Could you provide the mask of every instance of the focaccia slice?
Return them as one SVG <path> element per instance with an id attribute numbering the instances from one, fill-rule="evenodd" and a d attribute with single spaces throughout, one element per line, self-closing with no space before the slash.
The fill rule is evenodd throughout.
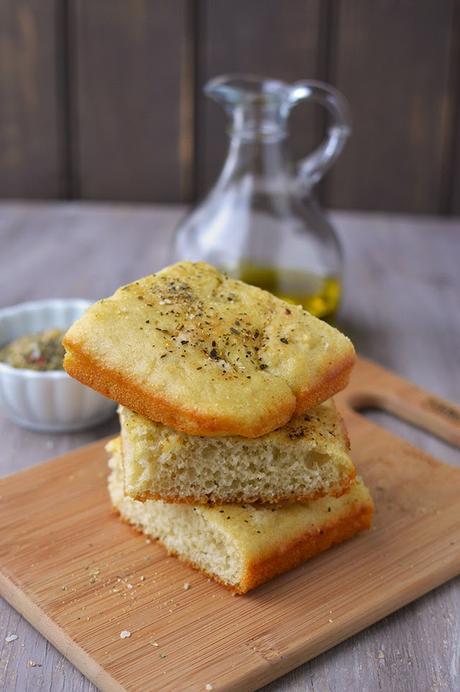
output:
<path id="1" fill-rule="evenodd" d="M 301 501 L 327 495 L 339 496 L 349 488 L 355 477 L 355 469 L 349 454 L 349 442 L 343 422 L 331 399 L 307 413 L 296 417 L 282 428 L 253 439 L 234 436 L 216 438 L 186 435 L 160 423 L 155 423 L 123 407 L 119 408 L 124 473 L 125 493 L 136 500 L 159 499 L 168 502 L 186 502 L 194 504 L 259 503 L 275 503 Z"/>
<path id="2" fill-rule="evenodd" d="M 283 426 L 295 415 L 300 415 L 329 398 L 346 386 L 355 358 L 354 349 L 349 339 L 324 322 L 312 316 L 300 306 L 293 306 L 260 289 L 230 278 L 205 263 L 182 262 L 121 288 L 111 297 L 95 303 L 68 331 L 63 341 L 66 351 L 64 368 L 71 376 L 147 418 L 191 435 L 256 437 Z"/>
<path id="3" fill-rule="evenodd" d="M 109 479 L 109 491 L 113 505 L 123 520 L 134 526 L 148 536 L 157 539 L 169 553 L 178 557 L 235 592 L 241 594 L 300 564 L 304 561 L 370 527 L 373 509 L 372 499 L 362 481 L 358 478 L 346 493 L 339 498 L 325 497 L 302 504 L 295 504 L 280 508 L 271 508 L 249 505 L 243 507 L 235 505 L 195 506 L 184 504 L 169 504 L 153 500 L 141 502 L 125 496 L 118 440 L 109 444 L 111 473 Z"/>

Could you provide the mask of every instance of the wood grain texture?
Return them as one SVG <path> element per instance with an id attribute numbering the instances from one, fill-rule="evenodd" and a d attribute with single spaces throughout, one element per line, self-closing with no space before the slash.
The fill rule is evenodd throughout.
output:
<path id="1" fill-rule="evenodd" d="M 460 489 L 460 470 L 439 463 L 351 411 L 348 405 L 371 386 L 379 395 L 398 400 L 412 385 L 363 360 L 355 368 L 349 391 L 336 398 L 348 425 L 356 465 L 372 492 L 376 505 L 374 529 L 318 557 L 237 600 L 218 585 L 171 557 L 118 520 L 111 510 L 106 487 L 106 455 L 102 441 L 1 481 L 0 587 L 1 594 L 102 690 L 203 690 L 209 683 L 217 690 L 252 690 L 334 645 L 460 572 L 460 521 L 457 500 Z M 448 425 L 460 432 L 460 406 L 456 423 L 446 417 Z M 131 633 L 126 640 L 119 638 L 123 629 Z M 184 592 L 184 581 L 192 587 Z M 414 391 L 412 401 L 421 393 Z"/>
<path id="2" fill-rule="evenodd" d="M 58 0 L 3 0 L 0 4 L 0 196 L 5 197 L 21 197 L 52 198 L 59 197 L 64 193 L 63 168 L 63 107 L 62 76 L 59 66 L 62 57 L 58 35 Z"/>
<path id="3" fill-rule="evenodd" d="M 202 93 L 203 85 L 212 77 L 228 73 L 250 73 L 288 81 L 319 78 L 322 70 L 320 32 L 321 26 L 321 3 L 317 0 L 290 0 L 281 6 L 279 0 L 254 0 L 248 3 L 244 0 L 202 0 L 198 5 L 196 29 L 197 52 L 196 67 L 196 123 L 196 183 L 198 195 L 202 195 L 211 187 L 221 169 L 228 146 L 226 117 L 221 107 L 211 102 Z M 289 120 L 292 129 L 291 146 L 295 157 L 300 158 L 320 142 L 323 113 L 313 105 L 299 105 Z"/>
<path id="4" fill-rule="evenodd" d="M 450 184 L 446 164 L 450 157 L 449 142 L 454 95 L 448 75 L 452 52 L 454 1 L 412 0 L 408 2 L 385 0 L 369 3 L 364 0 L 345 0 L 335 5 L 336 36 L 333 42 L 330 79 L 350 100 L 354 123 L 352 140 L 326 183 L 325 199 L 330 207 L 410 211 L 429 213 L 440 212 L 446 189 Z"/>
<path id="5" fill-rule="evenodd" d="M 187 85 L 189 76 L 187 33 L 187 0 L 133 0 L 128 3 L 123 0 L 70 0 L 69 16 L 73 35 L 72 47 L 73 63 L 72 76 L 73 92 L 71 96 L 74 130 L 73 152 L 75 196 L 90 199 L 123 199 L 129 201 L 179 201 L 185 198 L 189 186 L 191 122 L 188 113 L 192 108 Z"/>
<path id="6" fill-rule="evenodd" d="M 358 350 L 444 398 L 459 401 L 458 380 L 452 375 L 460 371 L 460 325 L 458 319 L 460 225 L 458 220 L 358 213 L 333 214 L 344 249 L 346 271 L 340 325 L 353 339 Z M 85 204 L 0 204 L 0 305 L 6 305 L 28 299 L 57 296 L 81 296 L 95 299 L 112 293 L 115 287 L 164 265 L 169 234 L 186 210 L 180 207 L 138 207 Z M 401 690 L 455 690 L 458 686 L 459 667 L 456 643 L 460 624 L 459 579 L 443 586 L 267 686 L 270 692 L 284 692 L 309 689 L 333 692 L 360 689 L 392 692 Z M 89 692 L 96 689 L 6 603 L 0 609 L 0 688 L 7 690 L 50 689 L 68 692 Z M 96 430 L 72 435 L 45 435 L 18 429 L 0 414 L 0 435 L 3 450 L 0 459 L 0 475 L 24 468 L 115 431 L 115 423 Z M 457 451 L 428 435 L 389 416 L 374 412 L 371 417 L 425 450 L 454 465 L 459 463 Z M 3 639 L 9 631 L 18 634 L 18 640 L 8 644 Z M 41 667 L 30 667 L 29 660 L 40 663 Z"/>

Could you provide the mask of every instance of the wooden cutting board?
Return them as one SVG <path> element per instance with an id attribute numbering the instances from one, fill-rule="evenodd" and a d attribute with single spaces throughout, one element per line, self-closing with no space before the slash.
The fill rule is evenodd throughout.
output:
<path id="1" fill-rule="evenodd" d="M 103 440 L 0 481 L 0 593 L 101 690 L 206 690 L 254 690 L 331 647 L 459 573 L 460 569 L 460 470 L 444 465 L 362 417 L 352 409 L 375 404 L 418 424 L 453 443 L 460 446 L 460 409 L 361 359 L 348 389 L 337 398 L 349 426 L 354 459 L 377 504 L 374 529 L 320 556 L 242 597 L 236 597 L 175 559 L 118 520 L 111 511 L 106 490 L 106 457 Z M 120 639 L 122 629 L 131 632 L 131 637 Z"/>

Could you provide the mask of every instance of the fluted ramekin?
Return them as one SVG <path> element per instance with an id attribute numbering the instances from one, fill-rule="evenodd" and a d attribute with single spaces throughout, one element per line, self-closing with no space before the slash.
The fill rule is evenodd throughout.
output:
<path id="1" fill-rule="evenodd" d="M 63 370 L 44 372 L 14 368 L 0 361 L 0 405 L 7 416 L 18 425 L 37 431 L 58 432 L 76 431 L 97 425 L 112 416 L 117 404 L 69 377 Z M 53 328 L 66 329 L 82 314 L 91 303 L 81 299 L 63 299 L 61 300 L 45 300 L 23 303 L 0 310 L 0 347 L 20 336 Z"/>

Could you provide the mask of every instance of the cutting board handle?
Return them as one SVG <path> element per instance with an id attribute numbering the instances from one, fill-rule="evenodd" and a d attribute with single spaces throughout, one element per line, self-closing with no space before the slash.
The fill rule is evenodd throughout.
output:
<path id="1" fill-rule="evenodd" d="M 394 415 L 427 431 L 456 447 L 460 447 L 460 407 L 425 390 L 389 371 L 365 359 L 360 358 L 358 367 L 359 377 L 352 377 L 350 384 L 343 394 L 342 401 L 354 410 L 358 410 L 369 407 L 375 407 Z"/>

